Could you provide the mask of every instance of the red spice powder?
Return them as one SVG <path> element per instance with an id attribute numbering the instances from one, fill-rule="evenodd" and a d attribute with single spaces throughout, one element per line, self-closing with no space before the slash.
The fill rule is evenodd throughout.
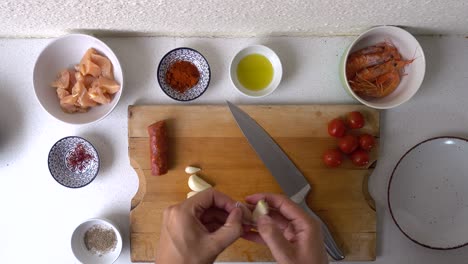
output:
<path id="1" fill-rule="evenodd" d="M 185 92 L 197 84 L 200 78 L 200 74 L 197 68 L 193 63 L 186 61 L 175 61 L 169 68 L 166 73 L 166 83 L 170 85 L 173 89 L 181 93 Z"/>

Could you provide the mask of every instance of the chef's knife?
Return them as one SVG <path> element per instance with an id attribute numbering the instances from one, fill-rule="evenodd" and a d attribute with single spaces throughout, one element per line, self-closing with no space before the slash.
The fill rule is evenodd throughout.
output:
<path id="1" fill-rule="evenodd" d="M 284 192 L 288 197 L 299 205 L 309 214 L 320 222 L 324 239 L 324 243 L 327 251 L 334 260 L 340 260 L 344 259 L 344 255 L 336 244 L 330 232 L 325 224 L 306 204 L 305 198 L 311 188 L 308 182 L 302 174 L 288 157 L 261 126 L 247 114 L 238 107 L 227 101 L 229 108 L 242 132 L 247 139 L 249 143 L 279 184 Z"/>

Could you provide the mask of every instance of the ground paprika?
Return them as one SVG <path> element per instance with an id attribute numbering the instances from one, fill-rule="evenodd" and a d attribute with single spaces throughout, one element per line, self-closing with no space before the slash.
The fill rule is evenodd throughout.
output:
<path id="1" fill-rule="evenodd" d="M 181 93 L 185 92 L 196 85 L 199 82 L 200 74 L 197 68 L 193 63 L 186 61 L 182 61 L 177 61 L 172 64 L 168 69 L 166 73 L 166 83 L 170 86 L 175 90 Z"/>

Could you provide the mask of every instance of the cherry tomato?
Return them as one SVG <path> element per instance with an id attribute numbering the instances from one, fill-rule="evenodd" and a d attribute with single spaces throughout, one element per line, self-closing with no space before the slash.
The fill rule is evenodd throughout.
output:
<path id="1" fill-rule="evenodd" d="M 359 145 L 359 142 L 356 136 L 351 135 L 347 135 L 340 139 L 339 140 L 338 145 L 341 151 L 346 154 L 350 154 L 351 153 L 357 149 Z"/>
<path id="2" fill-rule="evenodd" d="M 359 166 L 364 166 L 368 164 L 369 162 L 369 153 L 361 149 L 359 149 L 357 150 L 351 154 L 351 160 L 354 165 Z"/>
<path id="3" fill-rule="evenodd" d="M 342 164 L 343 157 L 342 153 L 338 150 L 336 149 L 332 149 L 326 151 L 323 156 L 323 161 L 326 166 L 331 167 L 337 167 Z"/>
<path id="4" fill-rule="evenodd" d="M 375 146 L 375 140 L 373 136 L 368 134 L 363 134 L 359 136 L 359 142 L 360 148 L 364 150 L 369 151 Z"/>
<path id="5" fill-rule="evenodd" d="M 344 136 L 346 128 L 345 124 L 343 120 L 339 118 L 335 118 L 328 123 L 328 132 L 330 136 L 339 138 Z"/>
<path id="6" fill-rule="evenodd" d="M 354 111 L 347 114 L 347 124 L 349 128 L 354 129 L 358 129 L 363 127 L 365 123 L 363 115 L 359 112 L 358 111 Z"/>

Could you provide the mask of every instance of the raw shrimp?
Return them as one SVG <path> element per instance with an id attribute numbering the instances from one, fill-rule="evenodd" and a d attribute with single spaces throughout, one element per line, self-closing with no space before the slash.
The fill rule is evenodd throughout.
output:
<path id="1" fill-rule="evenodd" d="M 352 83 L 351 86 L 352 90 L 361 96 L 371 97 L 378 98 L 384 97 L 390 94 L 396 89 L 400 82 L 400 73 L 397 71 L 392 71 L 378 77 L 375 83 L 371 82 L 365 80 L 357 83 Z"/>
<path id="2" fill-rule="evenodd" d="M 383 63 L 388 60 L 387 59 L 384 55 L 382 51 L 381 53 L 376 53 L 360 55 L 349 59 L 348 60 L 346 67 L 346 75 L 348 79 L 348 80 L 353 78 L 357 72 L 368 67 L 369 67 Z"/>
<path id="3" fill-rule="evenodd" d="M 392 71 L 392 72 L 379 76 L 376 80 L 376 84 L 381 90 L 380 97 L 384 97 L 388 95 L 394 91 L 396 89 L 400 82 L 400 73 L 397 71 Z"/>
<path id="4" fill-rule="evenodd" d="M 361 49 L 350 54 L 348 59 L 353 59 L 351 58 L 357 57 L 363 55 L 375 53 L 380 53 L 384 51 L 384 46 L 379 46 L 378 44 L 374 46 L 371 46 Z"/>
<path id="5" fill-rule="evenodd" d="M 383 42 L 373 46 L 372 46 L 359 50 L 355 52 L 350 55 L 347 61 L 346 68 L 346 75 L 349 80 L 355 77 L 355 75 L 357 72 L 366 68 L 381 64 L 393 59 L 398 60 L 402 59 L 397 49 L 389 42 Z"/>
<path id="6" fill-rule="evenodd" d="M 372 67 L 366 68 L 358 72 L 353 80 L 353 82 L 366 81 L 374 81 L 378 76 L 394 71 L 399 71 L 405 66 L 411 63 L 414 59 L 411 60 L 404 61 L 402 60 L 391 60 L 382 64 Z"/>

